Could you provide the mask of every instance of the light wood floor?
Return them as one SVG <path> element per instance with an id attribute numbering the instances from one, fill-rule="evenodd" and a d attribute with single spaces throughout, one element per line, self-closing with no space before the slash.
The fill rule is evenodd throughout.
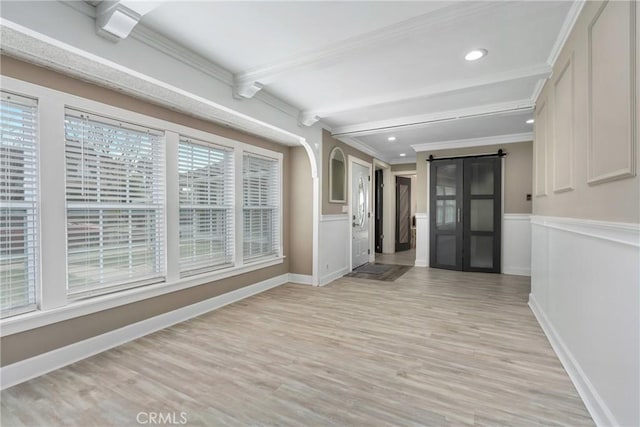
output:
<path id="1" fill-rule="evenodd" d="M 590 426 L 594 424 L 526 304 L 530 281 L 519 277 L 413 268 L 394 283 L 343 278 L 321 289 L 302 285 L 285 285 L 135 341 L 2 392 L 2 425 L 82 426 L 137 425 L 136 416 L 140 411 L 175 412 L 177 422 L 184 411 L 189 425 L 396 426 L 498 425 L 519 426 L 542 425 Z"/>
<path id="2" fill-rule="evenodd" d="M 406 251 L 397 252 L 393 254 L 380 254 L 376 253 L 375 260 L 376 263 L 388 264 L 407 265 L 415 266 L 416 254 L 416 249 L 411 249 Z"/>

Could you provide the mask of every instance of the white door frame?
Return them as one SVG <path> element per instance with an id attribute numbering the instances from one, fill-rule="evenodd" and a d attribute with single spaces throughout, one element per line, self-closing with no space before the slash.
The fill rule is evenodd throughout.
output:
<path id="1" fill-rule="evenodd" d="M 349 247 L 349 263 L 348 261 L 349 271 L 353 270 L 353 229 L 352 225 L 353 211 L 352 195 L 351 193 L 353 174 L 353 169 L 352 165 L 356 163 L 368 169 L 369 173 L 369 189 L 368 212 L 369 215 L 371 214 L 372 206 L 371 200 L 372 198 L 372 183 L 373 185 L 372 171 L 373 164 L 362 160 L 352 155 L 348 155 L 348 186 L 349 190 L 347 195 L 348 199 L 348 205 L 349 231 L 348 235 Z M 368 232 L 369 236 L 369 262 L 374 262 L 375 260 L 374 241 L 372 229 L 373 221 L 371 221 L 372 216 L 369 217 L 369 228 Z"/>
<path id="2" fill-rule="evenodd" d="M 415 191 L 418 192 L 417 170 L 409 170 L 405 171 L 391 171 L 392 189 L 392 193 L 390 197 L 392 208 L 391 218 L 392 220 L 391 234 L 393 247 L 393 253 L 395 253 L 396 223 L 396 202 L 397 204 L 396 195 L 396 177 L 401 176 L 410 176 L 412 175 L 416 177 L 416 187 Z M 417 229 L 416 231 L 416 249 L 417 247 Z"/>

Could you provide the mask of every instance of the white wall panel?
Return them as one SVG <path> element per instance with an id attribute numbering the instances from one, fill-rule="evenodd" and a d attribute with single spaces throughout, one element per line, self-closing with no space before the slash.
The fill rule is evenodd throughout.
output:
<path id="1" fill-rule="evenodd" d="M 345 214 L 338 214 L 336 215 L 323 215 L 319 223 L 320 248 L 319 255 L 320 285 L 324 285 L 336 279 L 341 277 L 349 272 L 349 254 L 348 250 L 349 246 L 349 227 L 350 225 L 349 216 Z"/>
<path id="2" fill-rule="evenodd" d="M 531 275 L 531 227 L 529 214 L 505 214 L 503 220 L 503 228 L 502 233 L 503 237 L 502 248 L 502 273 L 507 274 L 529 276 Z"/>
<path id="3" fill-rule="evenodd" d="M 637 129 L 634 90 L 635 82 L 636 30 L 635 13 L 636 3 L 632 1 L 617 2 L 612 1 L 603 3 L 588 27 L 588 94 L 589 120 L 588 177 L 591 184 L 600 183 L 635 175 L 635 152 L 636 147 Z"/>
<path id="4" fill-rule="evenodd" d="M 640 227 L 635 224 L 590 221 L 564 218 L 534 216 L 532 220 L 533 231 L 532 254 L 532 289 L 530 305 L 595 421 L 600 426 L 621 425 L 625 426 L 640 425 L 638 406 L 640 399 L 640 291 Z"/>

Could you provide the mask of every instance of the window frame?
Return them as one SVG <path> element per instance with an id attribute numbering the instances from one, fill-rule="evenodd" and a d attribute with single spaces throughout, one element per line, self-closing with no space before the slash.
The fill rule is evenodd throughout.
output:
<path id="1" fill-rule="evenodd" d="M 156 237 L 160 237 L 155 255 L 158 259 L 158 272 L 148 272 L 142 277 L 126 280 L 121 279 L 105 283 L 93 281 L 90 285 L 70 286 L 69 279 L 69 274 L 67 274 L 67 299 L 72 300 L 83 299 L 136 287 L 165 281 L 166 253 L 167 240 L 164 235 L 166 227 L 164 217 L 166 213 L 166 171 L 164 131 L 102 115 L 98 113 L 67 107 L 65 113 L 65 183 L 69 184 L 70 179 L 69 162 L 67 150 L 69 148 L 66 125 L 67 117 L 73 118 L 79 122 L 89 121 L 97 124 L 115 127 L 141 133 L 150 133 L 156 137 L 157 141 L 149 144 L 154 157 L 151 164 L 151 172 L 153 187 L 159 187 L 153 194 L 154 202 L 141 204 L 137 203 L 130 204 L 119 202 L 106 203 L 101 201 L 90 202 L 73 200 L 69 200 L 69 187 L 65 188 L 66 215 L 65 220 L 67 243 L 65 248 L 67 273 L 69 268 L 69 232 L 70 211 L 94 211 L 101 217 L 106 215 L 103 211 L 123 210 L 133 212 L 155 211 L 156 220 L 154 224 Z M 104 179 L 101 174 L 97 181 Z M 105 247 L 101 245 L 100 248 L 102 252 Z M 119 187 L 118 194 L 122 191 Z"/>
<path id="2" fill-rule="evenodd" d="M 284 263 L 283 247 L 284 241 L 283 217 L 284 213 L 284 178 L 283 159 L 286 146 L 280 151 L 271 150 L 114 106 L 6 76 L 0 76 L 0 84 L 5 91 L 12 92 L 38 101 L 38 135 L 47 135 L 47 144 L 39 144 L 40 212 L 47 211 L 47 215 L 40 215 L 40 272 L 36 286 L 38 310 L 0 319 L 0 336 L 5 336 L 81 316 L 220 280 Z M 101 116 L 164 131 L 165 172 L 164 181 L 164 247 L 165 281 L 75 300 L 68 298 L 66 290 L 67 279 L 66 258 L 66 215 L 65 144 L 64 115 L 66 108 L 85 111 Z M 242 244 L 235 244 L 235 266 L 180 278 L 178 263 L 179 239 L 179 211 L 177 179 L 166 179 L 177 174 L 178 143 L 181 134 L 217 145 L 233 147 L 236 179 L 235 198 L 236 203 L 242 203 L 242 154 L 246 152 L 279 159 L 280 165 L 280 223 L 279 256 L 273 258 L 246 263 L 242 259 Z M 234 228 L 236 242 L 242 242 L 242 213 L 242 209 L 236 209 Z M 43 277 L 47 277 L 47 284 L 43 286 Z"/>
<path id="3" fill-rule="evenodd" d="M 226 151 L 229 153 L 232 169 L 230 173 L 233 179 L 230 189 L 224 189 L 223 192 L 231 190 L 231 198 L 233 202 L 231 207 L 230 224 L 228 225 L 231 230 L 233 244 L 232 248 L 230 265 L 220 264 L 222 265 L 215 265 L 210 268 L 202 267 L 193 269 L 185 269 L 180 266 L 180 277 L 184 278 L 231 268 L 237 265 L 235 246 L 238 244 L 235 241 L 235 229 L 237 225 L 235 215 L 237 207 L 237 196 L 235 186 L 235 169 L 240 166 L 236 163 L 235 148 L 231 146 L 216 143 L 181 134 L 178 143 L 178 151 L 181 144 L 187 144 L 193 146 L 198 146 Z M 178 193 L 178 202 L 179 211 L 181 208 L 180 195 Z M 180 165 L 179 150 L 178 152 L 178 166 Z M 176 178 L 180 184 L 178 172 Z M 193 204 L 195 207 L 197 204 Z"/>
<path id="4" fill-rule="evenodd" d="M 276 179 L 278 182 L 278 192 L 277 196 L 279 204 L 279 208 L 277 209 L 278 233 L 278 243 L 275 257 L 282 256 L 283 250 L 283 244 L 282 240 L 283 234 L 283 181 L 282 158 L 276 156 L 266 155 L 262 153 L 250 152 L 246 151 L 242 153 L 242 161 L 243 161 L 241 169 L 243 179 L 242 186 L 242 193 L 240 197 L 241 202 L 238 206 L 242 212 L 242 220 L 241 222 L 244 233 L 244 212 L 245 208 L 244 203 L 244 159 L 245 155 L 250 157 L 252 156 L 265 159 L 276 162 L 279 175 Z M 248 258 L 249 263 L 260 261 L 260 260 L 273 258 L 275 254 L 271 254 L 256 256 Z M 247 263 L 247 259 L 245 258 L 244 249 L 245 239 L 244 241 L 244 234 L 241 242 L 242 250 L 242 259 L 244 263 Z M 262 209 L 271 209 L 268 207 L 262 207 Z"/>
<path id="5" fill-rule="evenodd" d="M 33 282 L 34 301 L 26 305 L 10 309 L 4 312 L 0 316 L 0 320 L 9 318 L 23 314 L 37 311 L 39 308 L 41 276 L 40 266 L 41 256 L 41 234 L 40 229 L 41 207 L 40 201 L 42 190 L 41 184 L 40 161 L 41 157 L 40 148 L 40 111 L 38 98 L 33 97 L 6 89 L 4 85 L 0 94 L 3 100 L 13 98 L 19 100 L 16 103 L 35 108 L 35 121 L 34 144 L 35 188 L 34 187 L 35 199 L 33 203 L 34 217 L 34 228 L 29 232 L 34 233 L 35 241 L 35 246 L 33 249 L 33 269 Z M 27 283 L 27 287 L 32 286 Z"/>

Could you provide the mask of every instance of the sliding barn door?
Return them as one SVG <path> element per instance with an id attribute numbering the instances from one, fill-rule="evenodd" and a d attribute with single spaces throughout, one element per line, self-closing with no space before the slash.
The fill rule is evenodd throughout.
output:
<path id="1" fill-rule="evenodd" d="M 500 273 L 501 219 L 501 158 L 497 157 L 464 158 L 463 232 L 463 270 L 468 271 L 491 272 Z"/>
<path id="2" fill-rule="evenodd" d="M 462 270 L 462 229 L 461 222 L 463 165 L 461 160 L 439 160 L 431 162 L 430 173 L 431 192 L 430 203 L 430 267 L 458 270 Z"/>
<path id="3" fill-rule="evenodd" d="M 454 159 L 432 160 L 430 170 L 430 267 L 457 270 L 500 273 L 501 213 L 501 158 L 497 157 L 471 157 Z"/>

